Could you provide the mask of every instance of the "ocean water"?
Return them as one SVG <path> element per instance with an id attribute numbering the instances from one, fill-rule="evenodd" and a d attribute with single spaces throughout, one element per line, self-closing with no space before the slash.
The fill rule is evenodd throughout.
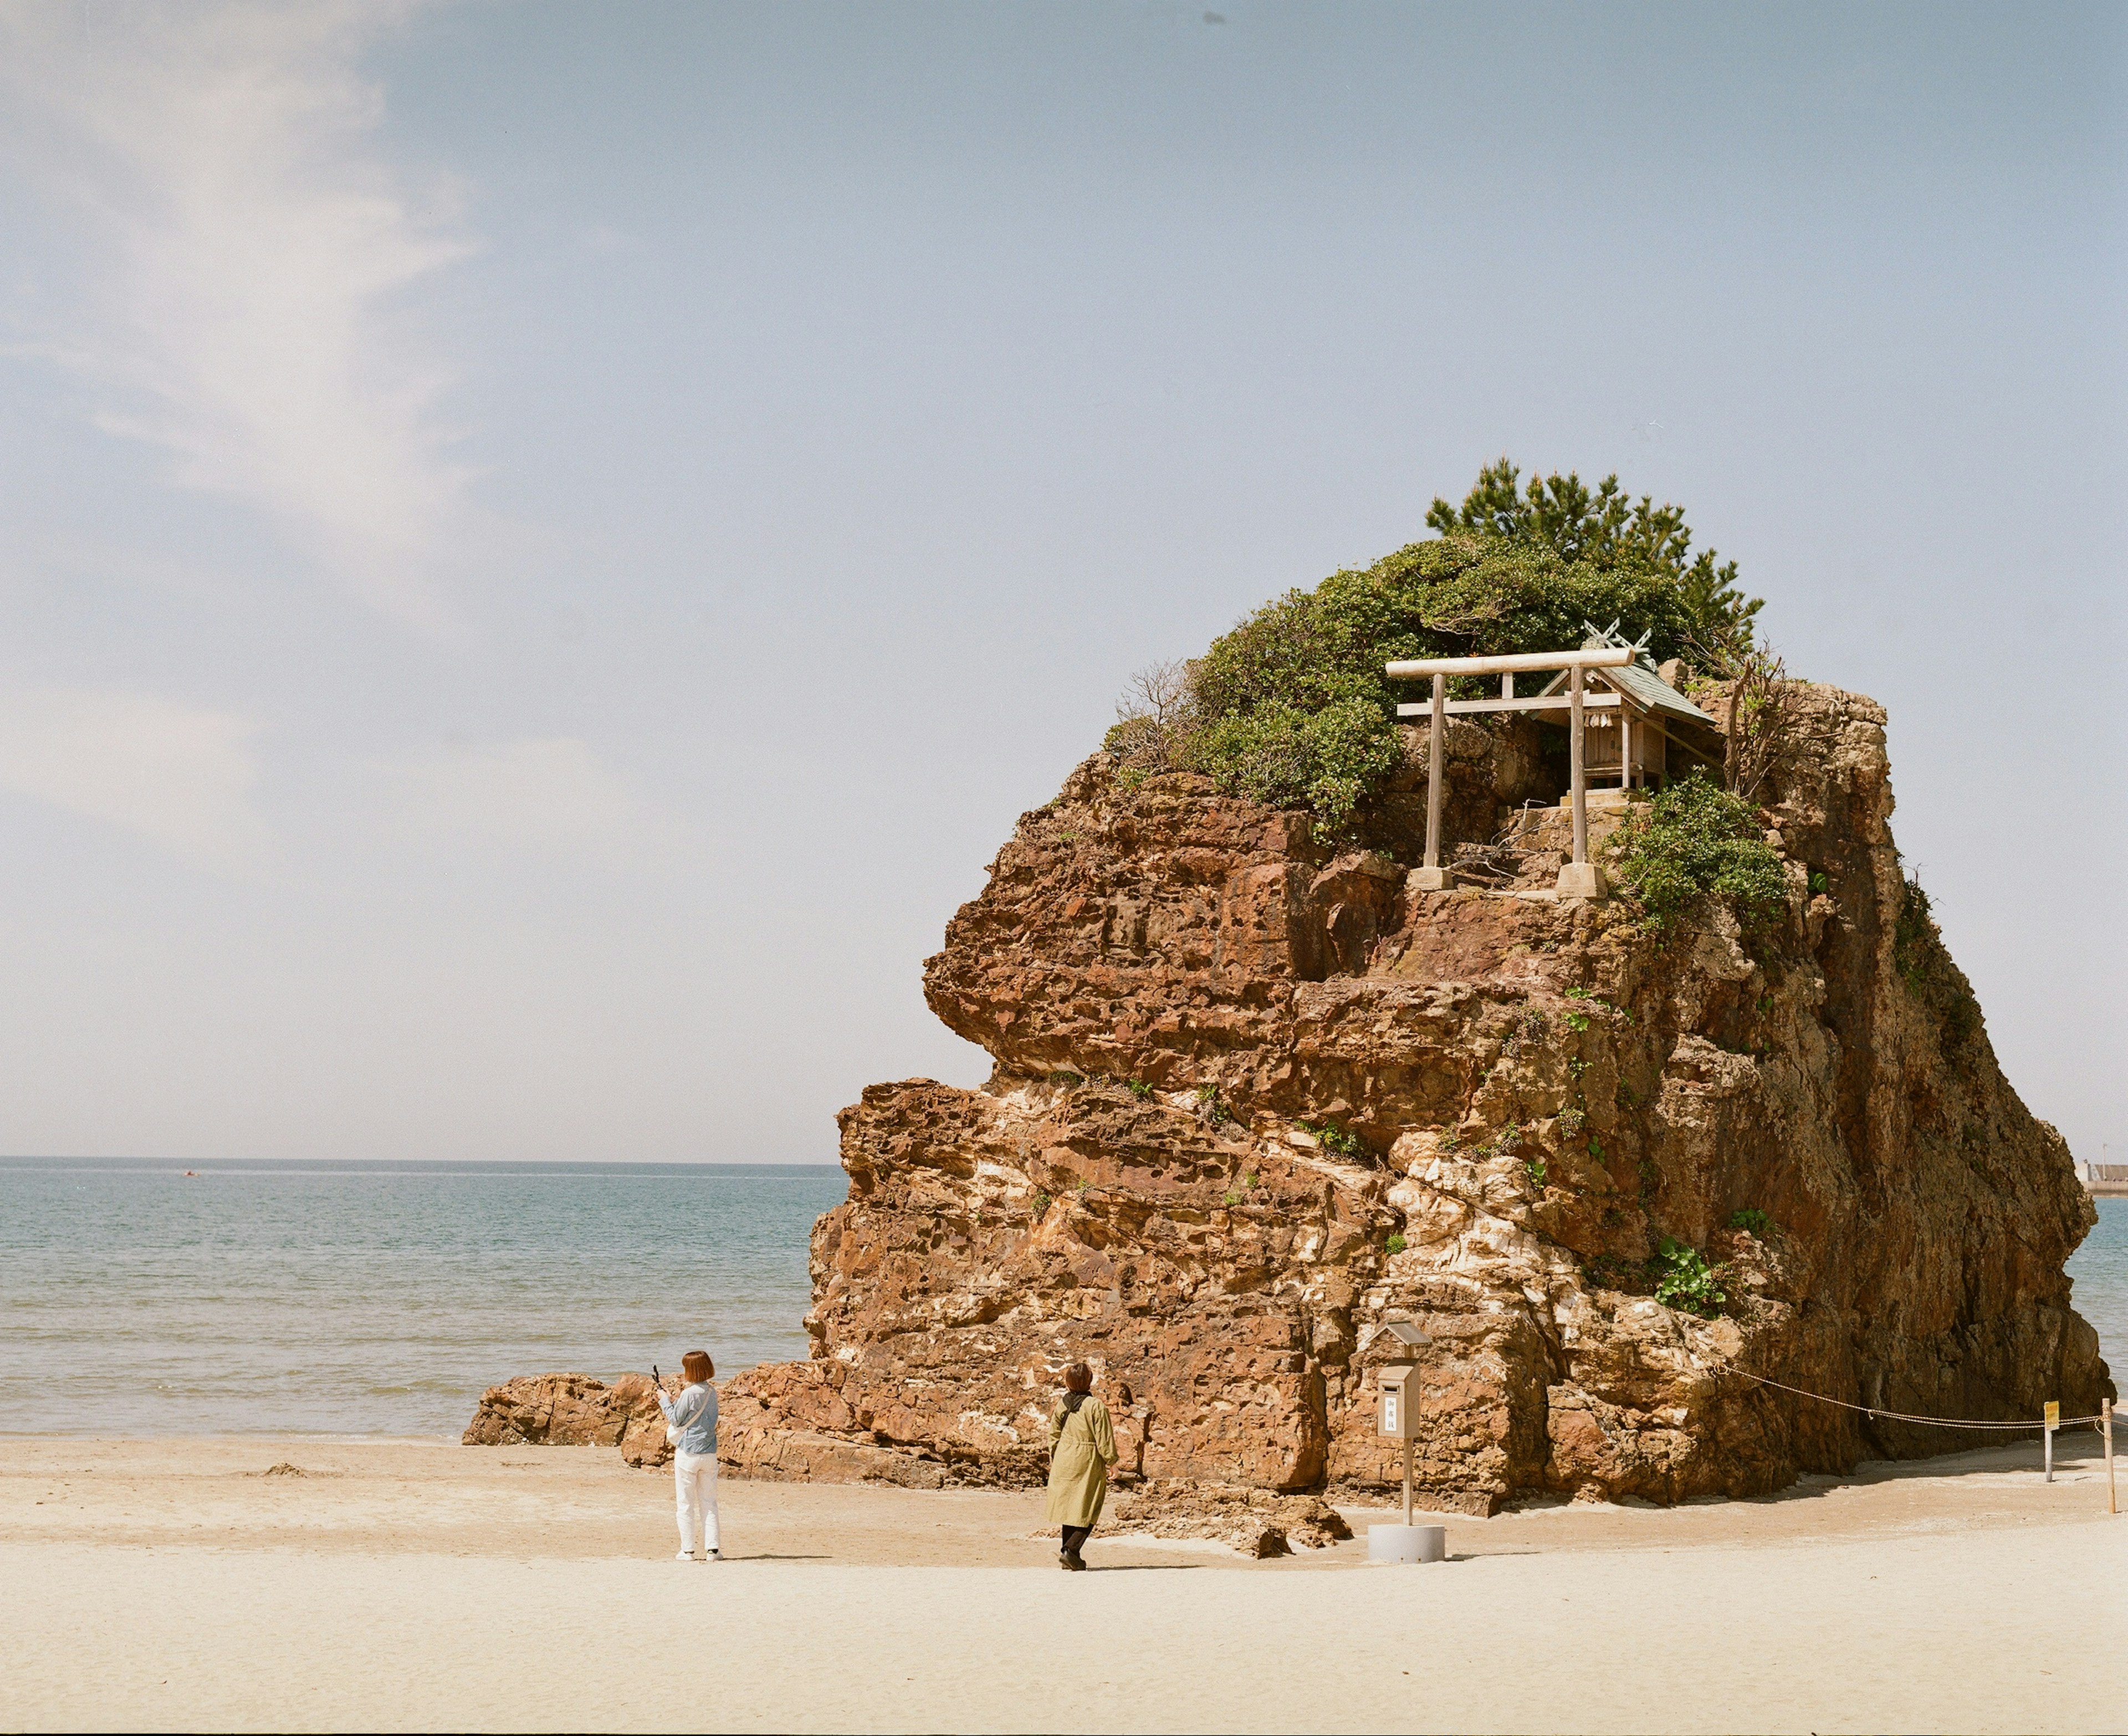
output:
<path id="1" fill-rule="evenodd" d="M 2066 1269 L 2073 1281 L 2072 1302 L 2078 1311 L 2096 1328 L 2116 1388 L 2128 1398 L 2128 1197 L 2096 1199 L 2099 1222 L 2067 1264 Z"/>
<path id="2" fill-rule="evenodd" d="M 281 1433 L 449 1436 L 461 1433 L 482 1389 L 515 1374 L 568 1369 L 607 1377 L 707 1347 L 723 1373 L 808 1352 L 800 1319 L 810 1301 L 805 1250 L 814 1220 L 846 1197 L 846 1178 L 835 1165 L 222 1164 L 191 1179 L 169 1163 L 0 1160 L 0 1432 L 81 1435 Z M 2077 1307 L 2097 1327 L 2117 1381 L 2128 1375 L 2128 1199 L 2104 1199 L 2098 1226 L 2069 1263 Z"/>
<path id="3" fill-rule="evenodd" d="M 808 1238 L 815 1217 L 846 1198 L 848 1180 L 838 1165 L 207 1164 L 196 1179 L 171 1163 L 0 1160 L 0 1432 L 88 1434 L 306 1433 L 457 1437 L 485 1387 L 515 1375 L 565 1369 L 601 1375 L 677 1364 L 683 1349 L 708 1348 L 723 1374 L 761 1361 L 805 1357 Z"/>

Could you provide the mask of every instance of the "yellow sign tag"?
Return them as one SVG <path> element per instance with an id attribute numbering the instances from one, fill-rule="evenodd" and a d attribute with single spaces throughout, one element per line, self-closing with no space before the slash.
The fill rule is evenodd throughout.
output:
<path id="1" fill-rule="evenodd" d="M 2045 1425 L 2050 1429 L 2058 1427 L 2059 1421 L 2059 1402 L 2046 1402 L 2044 1406 Z"/>

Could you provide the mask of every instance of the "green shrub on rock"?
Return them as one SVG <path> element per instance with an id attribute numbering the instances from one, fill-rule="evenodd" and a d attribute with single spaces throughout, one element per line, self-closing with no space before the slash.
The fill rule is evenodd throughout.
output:
<path id="1" fill-rule="evenodd" d="M 1326 1149 L 1346 1156 L 1358 1156 L 1364 1150 L 1360 1138 L 1331 1122 L 1318 1125 L 1301 1119 L 1296 1124 Z"/>
<path id="2" fill-rule="evenodd" d="M 1711 1319 L 1718 1315 L 1727 1297 L 1721 1286 L 1722 1269 L 1709 1266 L 1703 1254 L 1665 1236 L 1648 1265 L 1655 1280 L 1655 1299 L 1664 1305 Z"/>
<path id="3" fill-rule="evenodd" d="M 1779 856 L 1765 841 L 1757 812 L 1749 803 L 1723 789 L 1700 770 L 1667 785 L 1648 803 L 1636 805 L 1612 839 L 1612 874 L 1631 889 L 1652 918 L 1663 922 L 1701 898 L 1715 898 L 1727 903 L 1746 927 L 1762 926 L 1777 918 L 1787 906 L 1788 881 Z"/>
<path id="4" fill-rule="evenodd" d="M 1393 726 L 1379 707 L 1364 700 L 1348 698 L 1310 714 L 1281 703 L 1215 719 L 1194 738 L 1189 757 L 1193 766 L 1210 775 L 1217 788 L 1276 807 L 1308 809 L 1332 836 L 1346 829 L 1356 805 L 1396 767 L 1402 751 Z"/>

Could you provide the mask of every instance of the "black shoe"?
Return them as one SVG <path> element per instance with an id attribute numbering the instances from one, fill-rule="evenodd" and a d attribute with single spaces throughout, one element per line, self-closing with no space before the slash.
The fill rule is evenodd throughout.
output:
<path id="1" fill-rule="evenodd" d="M 1063 1556 L 1064 1565 L 1068 1571 L 1079 1572 L 1086 1571 L 1086 1564 L 1080 1556 L 1075 1553 Z"/>

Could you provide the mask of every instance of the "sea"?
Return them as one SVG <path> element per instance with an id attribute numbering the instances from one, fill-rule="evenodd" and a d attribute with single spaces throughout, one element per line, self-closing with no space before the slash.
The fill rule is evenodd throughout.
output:
<path id="1" fill-rule="evenodd" d="M 848 1179 L 838 1165 L 0 1160 L 0 1433 L 99 1435 L 312 1434 L 341 1436 L 458 1437 L 485 1388 L 516 1375 L 567 1370 L 608 1378 L 629 1370 L 676 1369 L 685 1349 L 710 1349 L 721 1376 L 760 1362 L 805 1357 L 809 1236 L 817 1217 L 847 1198 Z"/>
<path id="2" fill-rule="evenodd" d="M 567 1369 L 601 1377 L 677 1365 L 685 1349 L 709 1349 L 723 1376 L 759 1362 L 805 1357 L 809 1236 L 816 1218 L 846 1198 L 847 1178 L 837 1165 L 286 1163 L 0 1159 L 0 1433 L 85 1435 L 274 1434 L 456 1439 L 486 1387 L 515 1375 Z M 2128 1198 L 2099 1200 L 2099 1225 L 2069 1263 L 2077 1307 L 2097 1328 L 2117 1381 L 2128 1375 Z"/>

